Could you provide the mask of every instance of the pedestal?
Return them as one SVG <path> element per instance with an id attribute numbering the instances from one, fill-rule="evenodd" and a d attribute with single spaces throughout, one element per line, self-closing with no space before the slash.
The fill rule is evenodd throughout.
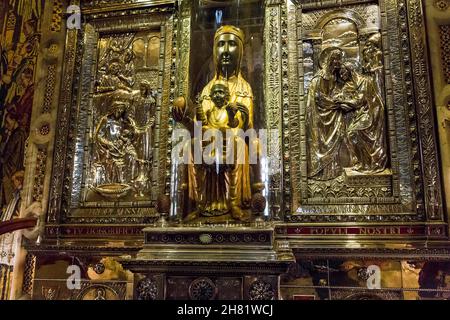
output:
<path id="1" fill-rule="evenodd" d="M 142 300 L 275 300 L 279 298 L 279 278 L 295 260 L 291 251 L 279 248 L 274 244 L 274 227 L 267 225 L 258 227 L 222 226 L 151 228 L 144 229 L 145 241 L 144 249 L 138 253 L 137 257 L 120 261 L 124 267 L 134 273 L 134 298 Z"/>

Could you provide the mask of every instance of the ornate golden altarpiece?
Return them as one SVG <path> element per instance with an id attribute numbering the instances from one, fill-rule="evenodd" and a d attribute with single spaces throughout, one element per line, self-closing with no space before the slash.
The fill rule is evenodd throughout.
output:
<path id="1" fill-rule="evenodd" d="M 220 298 L 225 299 L 278 298 L 278 279 L 295 260 L 322 257 L 420 257 L 445 256 L 448 230 L 443 204 L 440 169 L 421 0 L 243 1 L 237 11 L 224 9 L 224 24 L 233 24 L 244 29 L 246 36 L 242 72 L 252 86 L 255 105 L 255 127 L 279 133 L 267 137 L 267 155 L 271 169 L 264 172 L 264 198 L 253 198 L 253 221 L 183 221 L 185 187 L 182 170 L 174 163 L 172 133 L 181 126 L 172 117 L 173 104 L 180 95 L 194 100 L 211 75 L 213 37 L 218 25 L 199 14 L 200 9 L 209 14 L 222 5 L 209 1 L 89 1 L 61 2 L 81 6 L 82 25 L 80 30 L 49 29 L 43 36 L 44 50 L 39 63 L 43 82 L 39 92 L 44 103 L 56 106 L 51 116 L 35 117 L 36 129 L 51 128 L 51 134 L 36 134 L 34 155 L 41 154 L 36 169 L 51 171 L 51 179 L 44 182 L 44 215 L 37 244 L 27 244 L 28 254 L 23 287 L 36 298 L 47 298 L 60 284 L 41 281 L 36 274 L 56 261 L 81 265 L 84 273 L 104 274 L 104 259 L 115 258 L 124 269 L 134 272 L 131 296 L 138 299 Z M 310 163 L 315 141 L 311 137 L 311 103 L 308 94 L 330 59 L 323 54 L 329 48 L 341 52 L 353 80 L 345 80 L 341 94 L 348 87 L 349 95 L 376 96 L 371 103 L 380 107 L 384 160 L 381 170 L 357 171 L 339 151 L 333 160 L 342 167 L 332 178 L 317 178 Z M 124 125 L 135 134 L 126 133 L 111 146 L 104 132 L 107 128 Z M 116 283 L 117 288 L 105 287 L 101 293 L 122 292 L 115 297 L 124 298 L 124 284 Z M 70 296 L 60 288 L 60 298 Z M 133 162 L 125 162 L 125 155 L 131 155 Z M 244 12 L 257 12 L 252 17 Z"/>

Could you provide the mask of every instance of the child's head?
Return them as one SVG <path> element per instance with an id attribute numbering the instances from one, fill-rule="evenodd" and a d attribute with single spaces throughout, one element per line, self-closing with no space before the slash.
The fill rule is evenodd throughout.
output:
<path id="1" fill-rule="evenodd" d="M 347 81 L 351 80 L 353 76 L 353 72 L 352 68 L 353 68 L 350 64 L 346 63 L 341 67 L 340 72 L 340 76 L 343 81 Z"/>
<path id="2" fill-rule="evenodd" d="M 212 87 L 210 95 L 211 99 L 218 108 L 220 108 L 226 105 L 229 100 L 230 95 L 228 86 L 226 82 L 220 80 L 216 80 Z"/>

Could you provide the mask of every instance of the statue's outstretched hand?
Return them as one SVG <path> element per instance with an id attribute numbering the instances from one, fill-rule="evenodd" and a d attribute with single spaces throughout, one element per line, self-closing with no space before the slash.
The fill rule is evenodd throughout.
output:
<path id="1" fill-rule="evenodd" d="M 237 104 L 235 103 L 229 103 L 226 107 L 229 119 L 229 123 L 230 127 L 235 128 L 239 125 L 239 120 L 235 118 L 236 115 L 239 110 L 239 108 Z"/>

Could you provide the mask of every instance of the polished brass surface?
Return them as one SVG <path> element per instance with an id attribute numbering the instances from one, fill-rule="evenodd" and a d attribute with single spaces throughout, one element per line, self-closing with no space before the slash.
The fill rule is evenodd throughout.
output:
<path id="1" fill-rule="evenodd" d="M 431 129 L 434 125 L 433 114 L 422 104 L 430 98 L 430 93 L 425 86 L 414 87 L 416 82 L 409 81 L 409 74 L 421 75 L 424 84 L 428 83 L 424 78 L 423 69 L 417 68 L 417 64 L 411 64 L 408 53 L 410 49 L 419 60 L 423 62 L 423 23 L 420 17 L 420 2 L 400 1 L 380 1 L 373 3 L 362 1 L 348 1 L 337 7 L 333 1 L 326 4 L 312 1 L 304 4 L 296 1 L 287 17 L 297 22 L 296 34 L 290 34 L 290 41 L 301 41 L 297 48 L 299 69 L 292 59 L 291 71 L 299 77 L 292 77 L 290 85 L 298 88 L 299 96 L 291 99 L 289 128 L 285 129 L 290 136 L 289 145 L 290 172 L 286 175 L 292 182 L 292 208 L 286 216 L 287 221 L 301 223 L 375 223 L 381 221 L 418 222 L 430 219 L 429 213 L 442 210 L 439 206 L 440 192 L 433 192 L 440 188 L 440 181 L 433 178 L 439 176 L 435 148 L 436 139 Z M 314 179 L 314 165 L 311 165 L 311 145 L 314 145 L 308 120 L 311 110 L 308 106 L 308 95 L 312 79 L 321 70 L 321 51 L 331 47 L 340 47 L 348 64 L 355 64 L 349 69 L 356 70 L 369 85 L 372 99 L 370 112 L 362 112 L 358 115 L 372 119 L 371 131 L 359 131 L 356 136 L 358 144 L 351 144 L 331 160 L 334 149 L 328 146 L 331 156 L 327 164 L 333 167 L 328 179 Z M 345 121 L 338 122 L 341 131 L 334 136 L 337 143 L 342 139 L 341 147 L 349 143 L 343 139 L 348 137 L 349 130 L 360 126 L 350 112 Z M 412 28 L 417 36 L 409 41 L 398 42 L 400 38 L 408 37 L 408 28 Z M 361 138 L 369 132 L 371 142 Z M 420 157 L 423 146 L 427 159 Z M 363 170 L 365 164 L 376 170 Z M 379 161 L 367 156 L 370 152 Z M 416 105 L 423 106 L 417 113 Z M 423 188 L 429 192 L 417 192 Z M 367 165 L 371 160 L 375 160 L 372 165 Z M 411 170 L 421 167 L 422 171 Z M 429 188 L 426 181 L 434 186 Z M 442 220 L 442 215 L 434 221 Z M 413 95 L 417 88 L 418 96 Z M 326 140 L 327 133 L 321 137 Z M 340 112 L 329 112 L 336 115 Z M 394 28 L 400 24 L 402 28 Z"/>

